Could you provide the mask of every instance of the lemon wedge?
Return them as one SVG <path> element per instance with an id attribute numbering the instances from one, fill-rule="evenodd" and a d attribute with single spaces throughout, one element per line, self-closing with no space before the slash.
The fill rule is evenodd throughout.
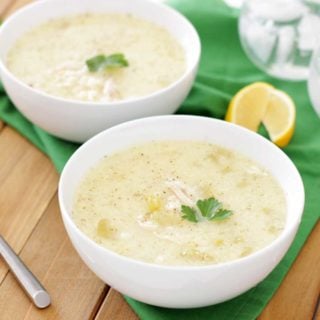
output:
<path id="1" fill-rule="evenodd" d="M 274 143 L 280 147 L 286 146 L 290 141 L 293 135 L 295 127 L 296 115 L 296 110 L 295 105 L 292 99 L 284 92 L 276 89 L 272 91 L 266 112 L 263 117 L 262 121 L 265 127 L 269 134 L 271 139 Z"/>
<path id="2" fill-rule="evenodd" d="M 272 141 L 280 147 L 286 146 L 290 141 L 293 135 L 295 127 L 296 111 L 295 105 L 292 99 L 285 92 L 276 89 L 267 83 L 257 82 L 243 88 L 234 96 L 229 105 L 225 119 L 230 122 L 243 126 L 253 131 L 257 132 L 261 123 L 263 123 Z"/>

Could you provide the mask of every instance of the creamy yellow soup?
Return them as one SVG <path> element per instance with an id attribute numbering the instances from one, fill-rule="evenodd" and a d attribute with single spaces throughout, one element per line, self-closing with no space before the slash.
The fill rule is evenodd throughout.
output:
<path id="1" fill-rule="evenodd" d="M 14 44 L 7 57 L 7 66 L 11 72 L 28 85 L 52 95 L 74 100 L 102 102 L 114 101 L 144 96 L 166 87 L 178 79 L 184 72 L 186 68 L 185 53 L 182 47 L 174 37 L 165 29 L 151 22 L 126 14 L 81 14 L 52 20 L 38 26 L 26 33 Z M 129 63 L 128 67 L 108 69 L 97 72 L 90 72 L 86 64 L 87 60 L 98 55 L 108 56 L 117 53 L 122 53 Z"/>
<path id="2" fill-rule="evenodd" d="M 284 227 L 286 218 L 286 203 L 284 193 L 278 183 L 270 173 L 252 160 L 240 154 L 212 144 L 193 141 L 163 141 L 149 143 L 137 146 L 106 156 L 85 175 L 77 190 L 73 207 L 73 220 L 82 231 L 99 244 L 122 255 L 147 262 L 166 265 L 208 265 L 237 259 L 248 255 L 266 246 L 279 236 Z M 197 200 L 216 199 L 229 214 L 225 219 L 210 220 L 203 218 L 197 207 Z M 193 208 L 200 217 L 200 221 L 195 222 L 183 217 L 182 206 Z"/>

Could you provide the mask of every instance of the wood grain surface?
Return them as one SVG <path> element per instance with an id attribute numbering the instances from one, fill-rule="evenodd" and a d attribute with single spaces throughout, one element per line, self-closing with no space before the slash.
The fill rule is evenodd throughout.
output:
<path id="1" fill-rule="evenodd" d="M 9 7 L 11 7 L 13 3 L 13 1 L 11 0 L 1 0 L 0 5 L 0 9 L 1 17 L 3 18 L 5 13 L 8 11 Z"/>
<path id="2" fill-rule="evenodd" d="M 124 320 L 122 319 L 129 320 L 137 320 L 138 318 L 137 316 L 130 307 L 125 301 L 121 294 L 115 290 L 111 288 L 108 293 L 104 300 L 96 317 L 95 320 Z"/>
<path id="3" fill-rule="evenodd" d="M 137 320 L 138 318 L 120 294 L 102 283 L 82 262 L 74 250 L 65 232 L 60 216 L 57 198 L 58 175 L 49 159 L 24 138 L 12 129 L 0 122 L 0 232 L 27 264 L 37 277 L 41 280 L 52 296 L 52 305 L 44 310 L 37 309 L 29 301 L 2 260 L 0 260 L 0 320 L 42 320 L 46 319 L 77 320 L 89 319 L 104 320 Z M 320 223 L 318 223 L 288 274 L 276 293 L 260 316 L 258 320 L 320 320 L 320 311 L 316 312 L 319 301 L 320 283 Z M 0 17 L 4 18 L 32 0 L 0 0 Z"/>
<path id="4" fill-rule="evenodd" d="M 0 172 L 0 215 L 1 219 L 0 232 L 7 240 L 16 252 L 20 252 L 42 215 L 55 192 L 57 187 L 58 177 L 51 162 L 38 150 L 33 147 L 31 148 L 29 143 L 9 127 L 5 127 L 1 132 L 0 137 L 0 161 L 1 165 Z M 0 264 L 0 284 L 8 271 L 4 264 Z"/>

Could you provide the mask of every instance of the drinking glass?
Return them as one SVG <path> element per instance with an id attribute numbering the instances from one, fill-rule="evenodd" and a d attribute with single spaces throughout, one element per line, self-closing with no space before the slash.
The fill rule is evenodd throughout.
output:
<path id="1" fill-rule="evenodd" d="M 242 7 L 243 1 L 244 0 L 224 0 L 225 3 L 229 6 L 233 8 L 234 8 L 238 9 Z"/>
<path id="2" fill-rule="evenodd" d="M 320 42 L 317 47 L 314 51 L 310 66 L 310 72 L 308 80 L 308 90 L 310 99 L 313 106 L 319 117 L 320 117 Z"/>
<path id="3" fill-rule="evenodd" d="M 275 77 L 290 80 L 304 80 L 308 78 L 310 60 L 315 47 L 317 38 L 320 33 L 320 0 L 246 0 L 242 8 L 239 20 L 239 31 L 241 43 L 245 52 L 255 65 L 269 74 Z"/>

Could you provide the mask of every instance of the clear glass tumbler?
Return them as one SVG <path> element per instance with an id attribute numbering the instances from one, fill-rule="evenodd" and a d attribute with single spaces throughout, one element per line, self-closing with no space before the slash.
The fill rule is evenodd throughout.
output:
<path id="1" fill-rule="evenodd" d="M 269 74 L 278 78 L 290 80 L 304 80 L 308 78 L 310 60 L 320 32 L 320 0 L 246 0 L 242 8 L 239 20 L 239 32 L 242 45 L 247 55 L 255 65 Z"/>
<path id="2" fill-rule="evenodd" d="M 319 117 L 320 117 L 320 44 L 319 42 L 317 49 L 315 49 L 313 55 L 310 66 L 310 72 L 308 80 L 308 90 L 310 99 L 313 106 Z"/>
<path id="3" fill-rule="evenodd" d="M 238 9 L 242 7 L 243 3 L 243 0 L 224 0 L 225 3 L 229 6 L 233 8 L 234 8 Z"/>

